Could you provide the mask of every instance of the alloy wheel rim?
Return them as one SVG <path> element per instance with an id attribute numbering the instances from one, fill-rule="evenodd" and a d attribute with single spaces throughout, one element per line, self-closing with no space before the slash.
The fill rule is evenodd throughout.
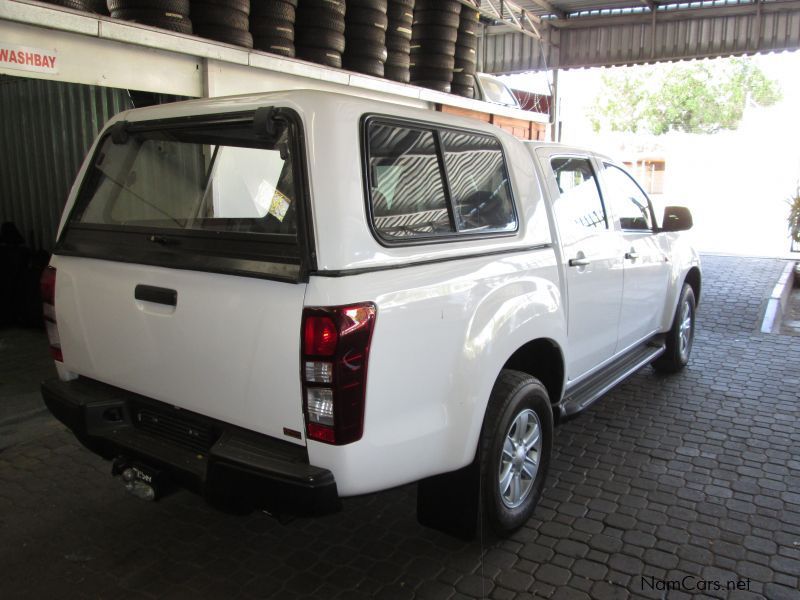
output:
<path id="1" fill-rule="evenodd" d="M 542 443 L 542 430 L 539 418 L 535 411 L 526 408 L 515 417 L 509 427 L 503 440 L 498 473 L 498 490 L 503 504 L 509 508 L 515 508 L 521 505 L 529 495 L 537 476 L 541 457 Z"/>
<path id="2" fill-rule="evenodd" d="M 684 301 L 681 312 L 679 332 L 679 350 L 681 358 L 685 361 L 687 360 L 691 346 L 693 329 L 692 312 L 690 304 L 688 301 Z"/>

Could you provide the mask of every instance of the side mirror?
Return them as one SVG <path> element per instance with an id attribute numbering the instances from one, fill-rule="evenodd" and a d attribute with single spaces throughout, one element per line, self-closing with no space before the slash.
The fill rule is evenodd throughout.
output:
<path id="1" fill-rule="evenodd" d="M 669 232 L 685 231 L 691 229 L 693 225 L 693 221 L 691 213 L 688 208 L 677 206 L 670 206 L 665 207 L 661 230 Z"/>

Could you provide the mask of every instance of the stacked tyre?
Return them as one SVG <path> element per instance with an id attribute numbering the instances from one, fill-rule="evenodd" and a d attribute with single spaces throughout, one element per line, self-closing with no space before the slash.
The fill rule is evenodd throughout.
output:
<path id="1" fill-rule="evenodd" d="M 415 0 L 389 0 L 387 9 L 388 23 L 386 38 L 387 59 L 384 68 L 384 76 L 395 81 L 406 83 L 410 82 L 410 51 L 412 32 L 414 4 Z"/>
<path id="2" fill-rule="evenodd" d="M 346 25 L 345 31 L 347 42 L 343 58 L 344 67 L 349 70 L 380 77 L 384 77 L 384 65 L 387 59 L 386 34 L 388 26 L 388 18 L 387 14 L 388 0 L 347 0 Z"/>
<path id="3" fill-rule="evenodd" d="M 250 0 L 191 0 L 191 11 L 194 33 L 199 36 L 209 39 L 249 48 L 253 48 L 253 37 L 249 31 Z"/>
<path id="4" fill-rule="evenodd" d="M 44 0 L 45 2 L 80 11 L 108 15 L 109 13 L 106 6 L 106 0 Z"/>
<path id="5" fill-rule="evenodd" d="M 328 66 L 338 68 L 342 68 L 342 54 L 345 49 L 345 0 L 300 0 L 297 7 L 295 44 L 297 57 Z"/>
<path id="6" fill-rule="evenodd" d="M 193 32 L 192 22 L 189 17 L 190 9 L 190 0 L 107 0 L 107 4 L 111 17 L 153 26 L 172 31 L 189 34 Z M 61 3 L 67 0 L 60 0 Z"/>
<path id="7" fill-rule="evenodd" d="M 457 0 L 416 0 L 414 11 L 411 45 L 410 76 L 413 84 L 444 92 L 450 92 L 455 64 L 455 51 L 462 4 Z"/>
<path id="8" fill-rule="evenodd" d="M 477 35 L 479 24 L 479 12 L 473 8 L 462 4 L 455 53 L 455 62 L 453 78 L 451 86 L 451 92 L 469 98 L 474 98 L 474 80 L 477 62 Z"/>
<path id="9" fill-rule="evenodd" d="M 294 57 L 296 53 L 295 43 L 296 29 L 296 20 L 298 4 L 298 0 L 251 0 L 250 13 L 250 31 L 253 36 L 253 47 L 260 50 L 287 57 Z"/>

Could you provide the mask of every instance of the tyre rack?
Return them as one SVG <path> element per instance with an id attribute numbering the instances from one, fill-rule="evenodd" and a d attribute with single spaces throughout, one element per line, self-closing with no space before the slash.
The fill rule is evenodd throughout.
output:
<path id="1" fill-rule="evenodd" d="M 0 48 L 26 48 L 49 51 L 57 57 L 54 68 L 48 70 L 23 68 L 0 61 L 0 75 L 18 76 L 200 98 L 294 89 L 318 89 L 394 101 L 407 105 L 459 114 L 494 123 L 521 138 L 544 139 L 549 116 L 438 92 L 428 89 L 203 39 L 192 36 L 28 0 L 4 0 L 0 5 Z"/>

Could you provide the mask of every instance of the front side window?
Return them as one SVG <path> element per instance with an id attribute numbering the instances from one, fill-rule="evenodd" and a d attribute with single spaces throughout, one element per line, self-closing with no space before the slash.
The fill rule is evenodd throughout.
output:
<path id="1" fill-rule="evenodd" d="M 653 229 L 653 220 L 649 200 L 636 183 L 625 171 L 613 165 L 605 164 L 604 179 L 613 210 L 620 222 L 620 226 L 623 230 L 636 231 L 649 231 Z"/>
<path id="2" fill-rule="evenodd" d="M 553 157 L 551 161 L 552 172 L 558 188 L 559 196 L 555 203 L 555 209 L 558 214 L 559 225 L 574 230 L 607 230 L 607 219 L 594 172 L 588 158 L 582 157 Z"/>
<path id="3" fill-rule="evenodd" d="M 517 225 L 510 184 L 500 144 L 490 135 L 409 125 L 400 125 L 369 121 L 367 131 L 367 175 L 371 213 L 374 230 L 381 239 L 391 242 L 479 233 L 499 233 L 516 231 Z"/>
<path id="4" fill-rule="evenodd" d="M 271 234 L 293 236 L 297 232 L 296 191 L 289 127 L 271 142 L 258 140 L 250 123 L 239 125 L 162 128 L 136 131 L 135 127 L 121 140 L 110 135 L 105 138 L 89 173 L 78 210 L 72 217 L 72 223 L 153 230 L 194 230 L 221 233 Z"/>

